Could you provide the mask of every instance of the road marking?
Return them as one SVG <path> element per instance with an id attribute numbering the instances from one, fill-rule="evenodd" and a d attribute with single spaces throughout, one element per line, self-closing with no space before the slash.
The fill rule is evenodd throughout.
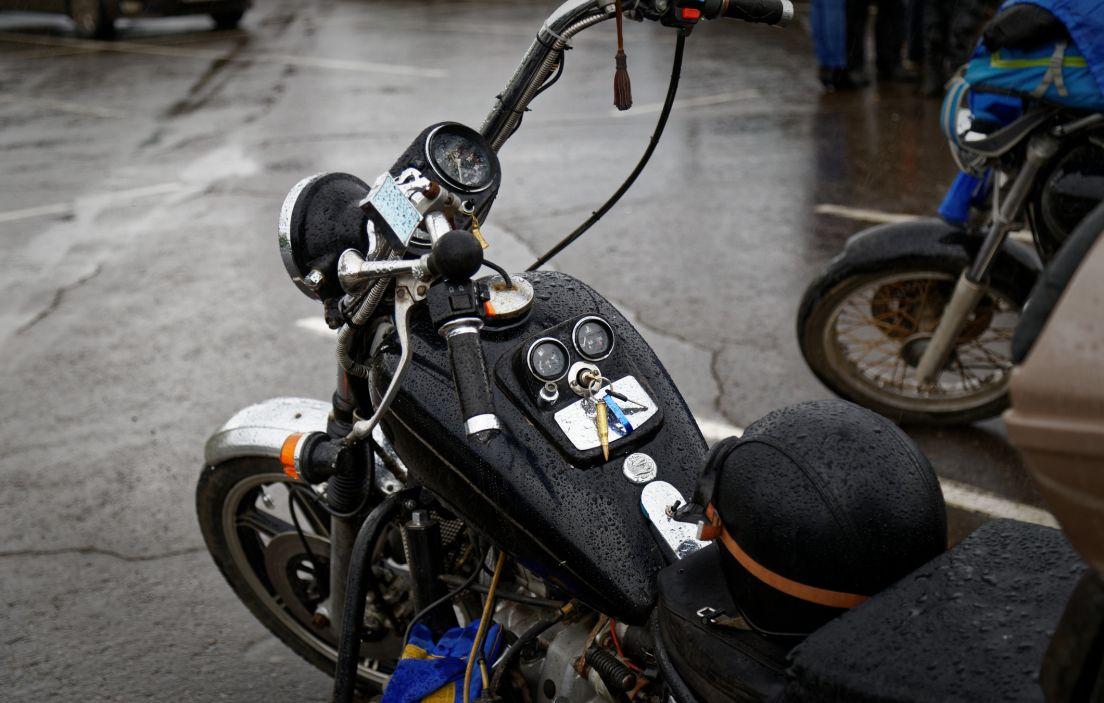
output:
<path id="1" fill-rule="evenodd" d="M 122 200 L 128 200 L 155 195 L 163 195 L 179 191 L 185 186 L 181 183 L 176 182 L 144 186 L 130 189 L 85 195 L 80 196 L 79 200 L 94 199 L 111 201 Z M 75 201 L 70 201 L 4 212 L 0 212 L 0 223 L 45 216 L 70 215 L 75 211 Z"/>
<path id="2" fill-rule="evenodd" d="M 940 477 L 945 502 L 949 505 L 971 512 L 979 513 L 998 518 L 1007 518 L 1054 528 L 1058 528 L 1058 524 L 1054 517 L 1046 510 L 1009 500 L 1000 496 L 984 491 L 968 484 Z"/>
<path id="3" fill-rule="evenodd" d="M 947 478 L 939 477 L 946 505 L 969 512 L 983 514 L 996 518 L 1007 518 L 1050 527 L 1059 526 L 1053 516 L 1046 510 L 1007 499 L 964 483 Z M 722 420 L 700 417 L 696 417 L 697 422 L 708 444 L 712 445 L 728 437 L 742 435 L 744 429 Z M 320 317 L 314 316 L 296 320 L 295 325 L 302 329 L 331 338 L 335 336 L 335 331 L 329 329 Z"/>
<path id="4" fill-rule="evenodd" d="M 100 118 L 120 119 L 132 115 L 127 111 L 81 103 L 59 100 L 6 94 L 8 95 L 0 95 L 0 103 L 19 105 L 26 105 L 31 107 L 51 109 L 57 111 Z"/>
<path id="5" fill-rule="evenodd" d="M 890 213 L 874 210 L 831 204 L 819 204 L 814 209 L 814 213 L 840 217 L 853 220 L 883 224 L 909 222 L 923 219 L 919 216 L 897 213 Z M 1017 230 L 1010 233 L 1008 238 L 1027 245 L 1034 246 L 1034 237 L 1030 230 Z"/>
<path id="6" fill-rule="evenodd" d="M 320 57 L 293 55 L 265 52 L 230 55 L 221 50 L 120 41 L 107 42 L 57 37 L 43 37 L 0 32 L 0 41 L 64 47 L 84 48 L 95 51 L 127 53 L 213 61 L 218 60 L 243 63 L 257 63 L 270 62 L 293 66 L 427 78 L 445 78 L 449 74 L 441 69 L 405 65 Z"/>
<path id="7" fill-rule="evenodd" d="M 880 211 L 833 204 L 819 204 L 813 209 L 816 214 L 830 215 L 858 221 L 870 222 L 881 224 L 907 222 L 918 220 L 920 216 L 905 214 L 884 212 Z"/>
<path id="8" fill-rule="evenodd" d="M 673 105 L 673 109 L 680 109 L 711 106 L 733 102 L 757 99 L 763 97 L 758 89 L 747 89 L 738 91 L 680 99 L 676 100 Z M 659 113 L 662 109 L 663 102 L 634 105 L 629 111 L 620 111 L 615 108 L 610 110 L 609 115 L 616 117 L 630 117 L 636 115 Z"/>

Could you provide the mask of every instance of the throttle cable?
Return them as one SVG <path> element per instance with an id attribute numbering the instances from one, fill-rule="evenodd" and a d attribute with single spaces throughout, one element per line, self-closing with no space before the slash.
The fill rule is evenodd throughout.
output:
<path id="1" fill-rule="evenodd" d="M 603 217 L 621 198 L 629 190 L 646 166 L 658 145 L 673 107 L 680 79 L 685 44 L 686 32 L 680 29 L 678 33 L 672 66 L 672 71 L 664 104 L 647 148 L 633 170 L 614 194 L 583 223 L 528 267 L 526 271 L 534 271 L 542 266 L 579 238 Z"/>

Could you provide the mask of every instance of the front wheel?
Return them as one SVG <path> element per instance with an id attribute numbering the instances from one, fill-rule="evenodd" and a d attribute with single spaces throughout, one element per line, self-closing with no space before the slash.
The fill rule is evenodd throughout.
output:
<path id="1" fill-rule="evenodd" d="M 814 303 L 801 306 L 805 317 L 798 321 L 801 351 L 812 371 L 837 395 L 862 405 L 900 423 L 931 424 L 967 423 L 995 416 L 1008 406 L 1007 388 L 1012 368 L 1011 340 L 1022 309 L 1012 292 L 990 287 L 957 339 L 949 361 L 933 384 L 921 384 L 916 376 L 916 367 L 950 297 L 961 269 L 949 261 L 946 267 L 928 265 L 912 267 L 902 263 L 890 269 L 838 278 L 824 277 L 805 294 Z"/>
<path id="2" fill-rule="evenodd" d="M 329 591 L 329 516 L 322 508 L 310 486 L 288 479 L 275 459 L 253 458 L 229 461 L 216 467 L 205 467 L 198 483 L 196 497 L 197 514 L 206 546 L 232 589 L 260 622 L 300 656 L 331 675 L 337 658 L 337 630 L 325 617 Z M 358 687 L 366 691 L 377 691 L 385 684 L 401 650 L 401 632 L 383 623 L 403 622 L 411 607 L 408 576 L 395 566 L 397 561 L 381 544 L 376 573 L 381 599 L 366 611 L 372 641 L 362 645 L 363 660 L 358 670 Z"/>

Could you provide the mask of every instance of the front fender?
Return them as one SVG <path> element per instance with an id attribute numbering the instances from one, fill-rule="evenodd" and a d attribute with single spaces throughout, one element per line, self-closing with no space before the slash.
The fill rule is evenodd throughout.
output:
<path id="1" fill-rule="evenodd" d="M 938 219 L 920 219 L 878 226 L 860 232 L 849 238 L 843 250 L 809 286 L 802 301 L 798 316 L 799 327 L 822 297 L 847 278 L 894 268 L 914 268 L 931 267 L 957 274 L 975 258 L 983 240 L 982 236 L 948 224 Z M 1032 249 L 1012 240 L 1006 240 L 994 261 L 990 275 L 992 286 L 1011 296 L 1020 306 L 1025 302 L 1042 268 L 1038 257 Z"/>
<path id="2" fill-rule="evenodd" d="M 332 409 L 331 403 L 312 399 L 284 397 L 267 400 L 240 410 L 209 437 L 205 449 L 205 461 L 208 466 L 214 466 L 231 459 L 257 456 L 279 458 L 283 443 L 291 433 L 326 432 L 328 419 Z"/>

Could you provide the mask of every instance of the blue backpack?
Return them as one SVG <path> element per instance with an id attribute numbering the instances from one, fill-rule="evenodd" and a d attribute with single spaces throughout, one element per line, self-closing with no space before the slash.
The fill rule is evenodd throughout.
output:
<path id="1" fill-rule="evenodd" d="M 981 42 L 966 68 L 962 79 L 976 90 L 1033 98 L 1069 107 L 1104 112 L 1104 0 L 1009 0 L 1000 7 L 1001 13 L 1017 5 L 1033 5 L 1049 12 L 1065 26 L 1070 39 L 1022 49 L 1004 48 L 991 53 Z"/>
<path id="2" fill-rule="evenodd" d="M 959 144 L 957 117 L 960 107 L 967 106 L 975 121 L 987 122 L 998 127 L 1008 124 L 1023 115 L 1025 98 L 1072 108 L 1104 112 L 1104 0 L 1009 0 L 1001 6 L 998 15 L 1017 5 L 1033 5 L 1047 11 L 1063 24 L 1070 38 L 1016 48 L 1005 47 L 992 52 L 981 42 L 962 72 L 949 86 L 941 112 L 941 129 L 952 145 Z M 988 196 L 988 174 L 959 174 L 940 208 L 940 213 L 947 222 L 958 224 L 965 222 L 969 209 Z"/>

